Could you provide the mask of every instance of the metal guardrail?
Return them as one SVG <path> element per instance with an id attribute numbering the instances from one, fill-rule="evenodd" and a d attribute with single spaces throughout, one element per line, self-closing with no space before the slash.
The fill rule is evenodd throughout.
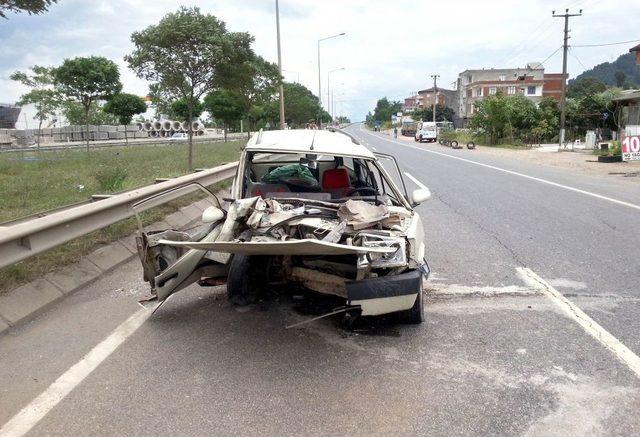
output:
<path id="1" fill-rule="evenodd" d="M 8 266 L 89 233 L 98 230 L 134 215 L 131 205 L 140 200 L 167 190 L 195 182 L 207 186 L 234 177 L 238 166 L 238 161 L 179 177 L 119 194 L 93 202 L 52 212 L 44 216 L 18 222 L 9 226 L 0 226 L 0 268 Z M 192 186 L 173 192 L 171 196 L 164 197 L 161 203 L 169 202 L 198 188 Z M 156 206 L 160 203 L 149 203 L 146 209 Z"/>

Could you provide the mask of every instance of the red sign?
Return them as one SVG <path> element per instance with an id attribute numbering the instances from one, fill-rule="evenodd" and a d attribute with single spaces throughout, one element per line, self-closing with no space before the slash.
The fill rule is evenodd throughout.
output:
<path id="1" fill-rule="evenodd" d="M 623 139 L 621 146 L 622 156 L 623 161 L 640 160 L 640 136 L 628 136 Z"/>

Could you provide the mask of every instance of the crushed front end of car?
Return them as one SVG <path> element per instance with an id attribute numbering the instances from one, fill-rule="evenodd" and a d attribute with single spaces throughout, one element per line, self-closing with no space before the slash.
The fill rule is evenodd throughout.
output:
<path id="1" fill-rule="evenodd" d="M 229 298 L 236 304 L 253 303 L 269 283 L 294 283 L 316 292 L 344 298 L 346 307 L 364 316 L 412 311 L 417 305 L 422 312 L 422 282 L 429 270 L 422 258 L 417 258 L 414 243 L 408 236 L 413 225 L 414 213 L 404 208 L 360 200 L 349 200 L 340 203 L 298 198 L 264 198 L 257 196 L 251 198 L 235 200 L 230 204 L 225 219 L 220 221 L 199 239 L 191 238 L 187 234 L 170 231 L 146 237 L 146 244 L 156 253 L 166 250 L 177 260 L 188 250 L 206 252 L 205 258 L 212 262 L 207 268 L 214 271 L 216 279 L 228 271 L 227 285 Z M 414 315 L 413 322 L 420 322 L 422 315 Z M 203 276 L 198 279 L 203 283 L 210 279 Z"/>

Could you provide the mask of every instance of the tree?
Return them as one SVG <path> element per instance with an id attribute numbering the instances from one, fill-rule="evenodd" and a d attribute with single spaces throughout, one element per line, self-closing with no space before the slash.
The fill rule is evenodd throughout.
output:
<path id="1" fill-rule="evenodd" d="M 326 111 L 321 110 L 320 103 L 317 96 L 310 90 L 303 85 L 298 83 L 285 82 L 283 84 L 285 98 L 285 119 L 288 125 L 295 127 L 303 127 L 311 120 L 316 120 L 320 112 L 323 123 L 330 121 L 331 117 Z M 279 104 L 277 98 L 272 98 L 265 107 L 265 118 L 274 125 L 279 125 Z"/>
<path id="2" fill-rule="evenodd" d="M 489 144 L 495 144 L 505 136 L 505 131 L 509 123 L 508 105 L 507 98 L 502 93 L 498 92 L 497 94 L 486 98 L 475 103 L 475 108 L 472 116 L 469 121 L 469 127 L 473 130 L 480 134 L 485 134 L 488 138 Z"/>
<path id="3" fill-rule="evenodd" d="M 127 127 L 131 122 L 134 115 L 142 113 L 146 111 L 147 107 L 143 99 L 136 95 L 125 93 L 120 93 L 113 96 L 105 105 L 103 109 L 104 111 L 117 117 L 119 123 L 125 126 L 125 143 L 128 144 Z"/>
<path id="4" fill-rule="evenodd" d="M 401 110 L 402 102 L 396 101 L 390 102 L 385 96 L 377 101 L 376 106 L 374 109 L 373 118 L 374 121 L 391 121 L 391 117 Z"/>
<path id="5" fill-rule="evenodd" d="M 118 67 L 114 62 L 103 57 L 93 56 L 89 57 L 78 57 L 71 59 L 66 59 L 61 66 L 53 69 L 54 83 L 59 92 L 68 99 L 80 102 L 84 110 L 85 120 L 85 135 L 87 150 L 89 152 L 89 113 L 93 103 L 99 100 L 105 100 L 120 92 L 122 87 Z"/>
<path id="6" fill-rule="evenodd" d="M 455 113 L 453 109 L 444 105 L 438 104 L 436 106 L 436 121 L 447 121 L 454 122 Z M 417 120 L 428 121 L 433 121 L 433 108 L 434 107 L 430 106 L 425 108 L 416 110 L 410 114 L 412 118 Z"/>
<path id="7" fill-rule="evenodd" d="M 187 103 L 187 120 L 189 124 L 188 139 L 188 168 L 193 170 L 193 132 L 191 128 L 194 107 L 204 94 L 216 88 L 220 73 L 229 69 L 231 64 L 242 64 L 255 56 L 251 48 L 253 38 L 247 33 L 229 32 L 223 22 L 211 14 L 202 14 L 197 7 L 182 7 L 176 12 L 165 15 L 157 25 L 152 25 L 139 32 L 134 32 L 131 37 L 135 50 L 124 58 L 139 77 L 155 82 L 165 92 L 175 98 L 184 98 Z"/>
<path id="8" fill-rule="evenodd" d="M 31 73 L 20 72 L 18 71 L 9 76 L 11 80 L 17 81 L 28 87 L 33 88 L 29 92 L 21 96 L 17 104 L 20 106 L 30 104 L 34 105 L 36 113 L 34 118 L 38 120 L 37 148 L 40 149 L 41 131 L 43 122 L 48 118 L 55 115 L 56 110 L 60 104 L 60 97 L 57 91 L 52 88 L 53 83 L 52 70 L 51 68 L 36 65 L 31 68 Z"/>
<path id="9" fill-rule="evenodd" d="M 603 82 L 598 79 L 594 77 L 582 77 L 571 82 L 568 87 L 567 92 L 567 97 L 574 98 L 580 98 L 586 95 L 595 94 L 605 91 L 606 86 Z"/>
<path id="10" fill-rule="evenodd" d="M 189 109 L 188 102 L 183 98 L 174 101 L 170 104 L 168 110 L 170 117 L 178 119 L 182 121 L 188 121 L 189 115 Z M 201 101 L 197 101 L 192 109 L 191 116 L 194 119 L 199 117 L 205 109 Z"/>
<path id="11" fill-rule="evenodd" d="M 615 85 L 620 88 L 624 86 L 627 81 L 627 76 L 625 72 L 621 70 L 617 70 L 614 75 L 615 81 Z"/>
<path id="12" fill-rule="evenodd" d="M 248 131 L 257 130 L 260 123 L 263 123 L 266 115 L 265 107 L 263 105 L 255 104 L 249 108 L 249 110 L 247 113 L 247 119 L 249 123 L 249 127 Z"/>
<path id="13" fill-rule="evenodd" d="M 254 56 L 246 62 L 240 63 L 234 63 L 225 66 L 221 70 L 218 82 L 218 88 L 233 91 L 238 98 L 242 101 L 245 109 L 244 117 L 248 117 L 250 109 L 254 106 L 259 106 L 264 107 L 264 105 L 274 100 L 277 93 L 277 89 L 282 79 L 277 65 L 269 62 L 259 56 Z"/>
<path id="14" fill-rule="evenodd" d="M 506 100 L 507 106 L 506 108 L 508 121 L 507 126 L 509 136 L 512 142 L 515 139 L 528 139 L 531 129 L 535 127 L 539 120 L 539 113 L 535 103 L 523 95 L 509 96 Z"/>
<path id="15" fill-rule="evenodd" d="M 224 141 L 227 142 L 227 132 L 229 124 L 240 119 L 245 112 L 243 103 L 236 94 L 231 91 L 225 89 L 221 89 L 208 94 L 204 100 L 204 105 L 207 111 L 214 117 L 223 121 L 224 125 Z"/>
<path id="16" fill-rule="evenodd" d="M 70 125 L 84 125 L 87 118 L 90 125 L 114 125 L 118 123 L 118 119 L 113 115 L 105 112 L 100 104 L 95 104 L 91 106 L 88 115 L 85 114 L 85 110 L 81 103 L 74 101 L 64 101 L 60 103 L 63 116 Z"/>
<path id="17" fill-rule="evenodd" d="M 0 17 L 6 18 L 7 12 L 17 13 L 26 12 L 30 15 L 33 14 L 39 14 L 47 11 L 50 6 L 59 0 L 0 0 Z"/>

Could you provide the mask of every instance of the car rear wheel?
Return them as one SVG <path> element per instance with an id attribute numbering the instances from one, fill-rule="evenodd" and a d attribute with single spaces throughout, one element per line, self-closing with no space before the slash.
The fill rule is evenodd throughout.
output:
<path id="1" fill-rule="evenodd" d="M 267 271 L 269 258 L 265 256 L 252 256 L 241 254 L 235 254 L 230 265 L 227 281 L 227 297 L 234 305 L 245 306 L 257 302 L 263 291 L 268 279 Z"/>

